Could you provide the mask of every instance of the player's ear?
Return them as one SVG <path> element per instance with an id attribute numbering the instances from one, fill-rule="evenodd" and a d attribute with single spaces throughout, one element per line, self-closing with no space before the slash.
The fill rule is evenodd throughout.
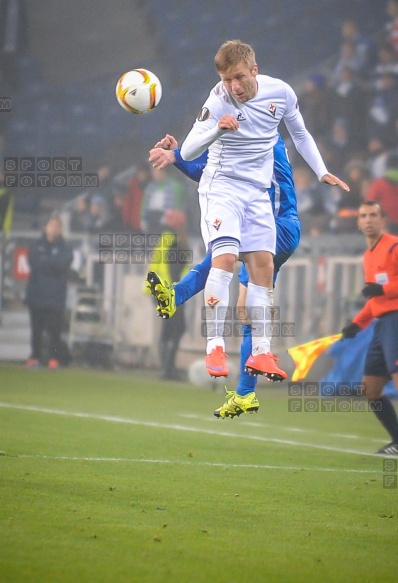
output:
<path id="1" fill-rule="evenodd" d="M 258 74 L 258 66 L 259 65 L 255 64 L 252 69 L 252 72 L 253 76 L 257 76 Z"/>

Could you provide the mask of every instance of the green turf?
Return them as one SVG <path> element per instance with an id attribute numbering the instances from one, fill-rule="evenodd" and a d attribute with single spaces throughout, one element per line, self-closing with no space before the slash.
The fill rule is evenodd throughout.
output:
<path id="1" fill-rule="evenodd" d="M 396 550 L 398 489 L 383 488 L 383 459 L 368 455 L 389 439 L 371 413 L 289 413 L 286 386 L 271 387 L 262 382 L 258 392 L 261 405 L 258 415 L 242 415 L 239 419 L 215 420 L 211 412 L 224 401 L 221 392 L 159 382 L 147 375 L 76 370 L 50 371 L 26 371 L 17 366 L 0 365 L 0 493 L 0 583 L 185 582 L 199 583 L 316 582 L 395 582 L 398 561 Z"/>

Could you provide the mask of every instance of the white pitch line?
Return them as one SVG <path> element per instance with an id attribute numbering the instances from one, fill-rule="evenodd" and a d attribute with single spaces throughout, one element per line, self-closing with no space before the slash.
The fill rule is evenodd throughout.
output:
<path id="1" fill-rule="evenodd" d="M 116 416 L 78 412 L 34 406 L 22 405 L 0 402 L 0 408 L 4 408 L 42 413 L 55 415 L 113 422 L 162 429 L 171 429 L 171 430 L 212 435 L 219 437 L 224 437 L 242 439 L 248 439 L 257 441 L 281 444 L 335 452 L 347 454 L 374 456 L 375 454 L 369 452 L 342 448 L 326 445 L 289 440 L 271 437 L 266 437 L 240 433 L 235 433 L 227 431 L 208 430 L 206 429 L 174 424 L 169 424 L 147 421 L 138 420 Z"/>
<path id="2" fill-rule="evenodd" d="M 385 443 L 386 439 L 372 438 L 367 438 L 354 434 L 344 434 L 333 432 L 322 432 L 315 429 L 306 428 L 291 426 L 286 426 L 274 425 L 240 418 L 239 423 L 248 426 L 274 430 L 274 429 L 297 433 L 306 433 L 319 435 L 332 437 L 336 437 L 350 439 L 366 439 L 366 441 L 370 441 L 376 443 Z M 209 418 L 208 416 L 196 414 L 180 414 L 179 416 L 184 418 L 202 420 L 200 421 L 214 422 L 214 419 Z"/>
<path id="3" fill-rule="evenodd" d="M 214 462 L 191 462 L 179 460 L 155 459 L 133 458 L 100 457 L 74 456 L 55 456 L 36 454 L 38 455 L 18 454 L 12 458 L 42 459 L 68 461 L 110 462 L 140 463 L 155 464 L 164 464 L 177 465 L 214 467 L 227 469 L 231 468 L 242 469 L 258 469 L 273 470 L 296 471 L 311 471 L 320 472 L 343 473 L 372 474 L 382 474 L 383 470 L 341 468 L 319 467 L 288 466 L 278 465 L 256 464 L 233 464 Z"/>

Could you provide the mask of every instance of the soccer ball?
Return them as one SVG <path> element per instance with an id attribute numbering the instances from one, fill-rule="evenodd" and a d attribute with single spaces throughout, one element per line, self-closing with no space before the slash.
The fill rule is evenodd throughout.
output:
<path id="1" fill-rule="evenodd" d="M 157 76 L 150 71 L 140 68 L 124 73 L 119 79 L 116 85 L 116 97 L 120 105 L 125 109 L 136 114 L 142 114 L 152 110 L 158 105 L 162 95 L 162 86 Z"/>

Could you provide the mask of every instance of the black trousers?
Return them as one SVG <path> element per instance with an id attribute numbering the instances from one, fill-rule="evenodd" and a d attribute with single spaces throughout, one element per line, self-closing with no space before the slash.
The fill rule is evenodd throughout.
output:
<path id="1" fill-rule="evenodd" d="M 54 358 L 59 360 L 61 351 L 61 335 L 63 320 L 63 310 L 53 309 L 34 308 L 30 307 L 29 310 L 30 314 L 31 334 L 31 357 L 40 360 L 42 355 L 43 341 L 44 332 L 46 331 L 48 335 L 49 341 L 48 350 L 49 348 L 48 359 Z"/>
<path id="2" fill-rule="evenodd" d="M 161 371 L 160 374 L 160 378 L 165 379 L 174 379 L 178 376 L 175 364 L 176 354 L 182 337 L 185 331 L 185 306 L 181 304 L 173 317 L 162 321 L 162 325 L 161 334 L 159 342 L 159 351 Z"/>

